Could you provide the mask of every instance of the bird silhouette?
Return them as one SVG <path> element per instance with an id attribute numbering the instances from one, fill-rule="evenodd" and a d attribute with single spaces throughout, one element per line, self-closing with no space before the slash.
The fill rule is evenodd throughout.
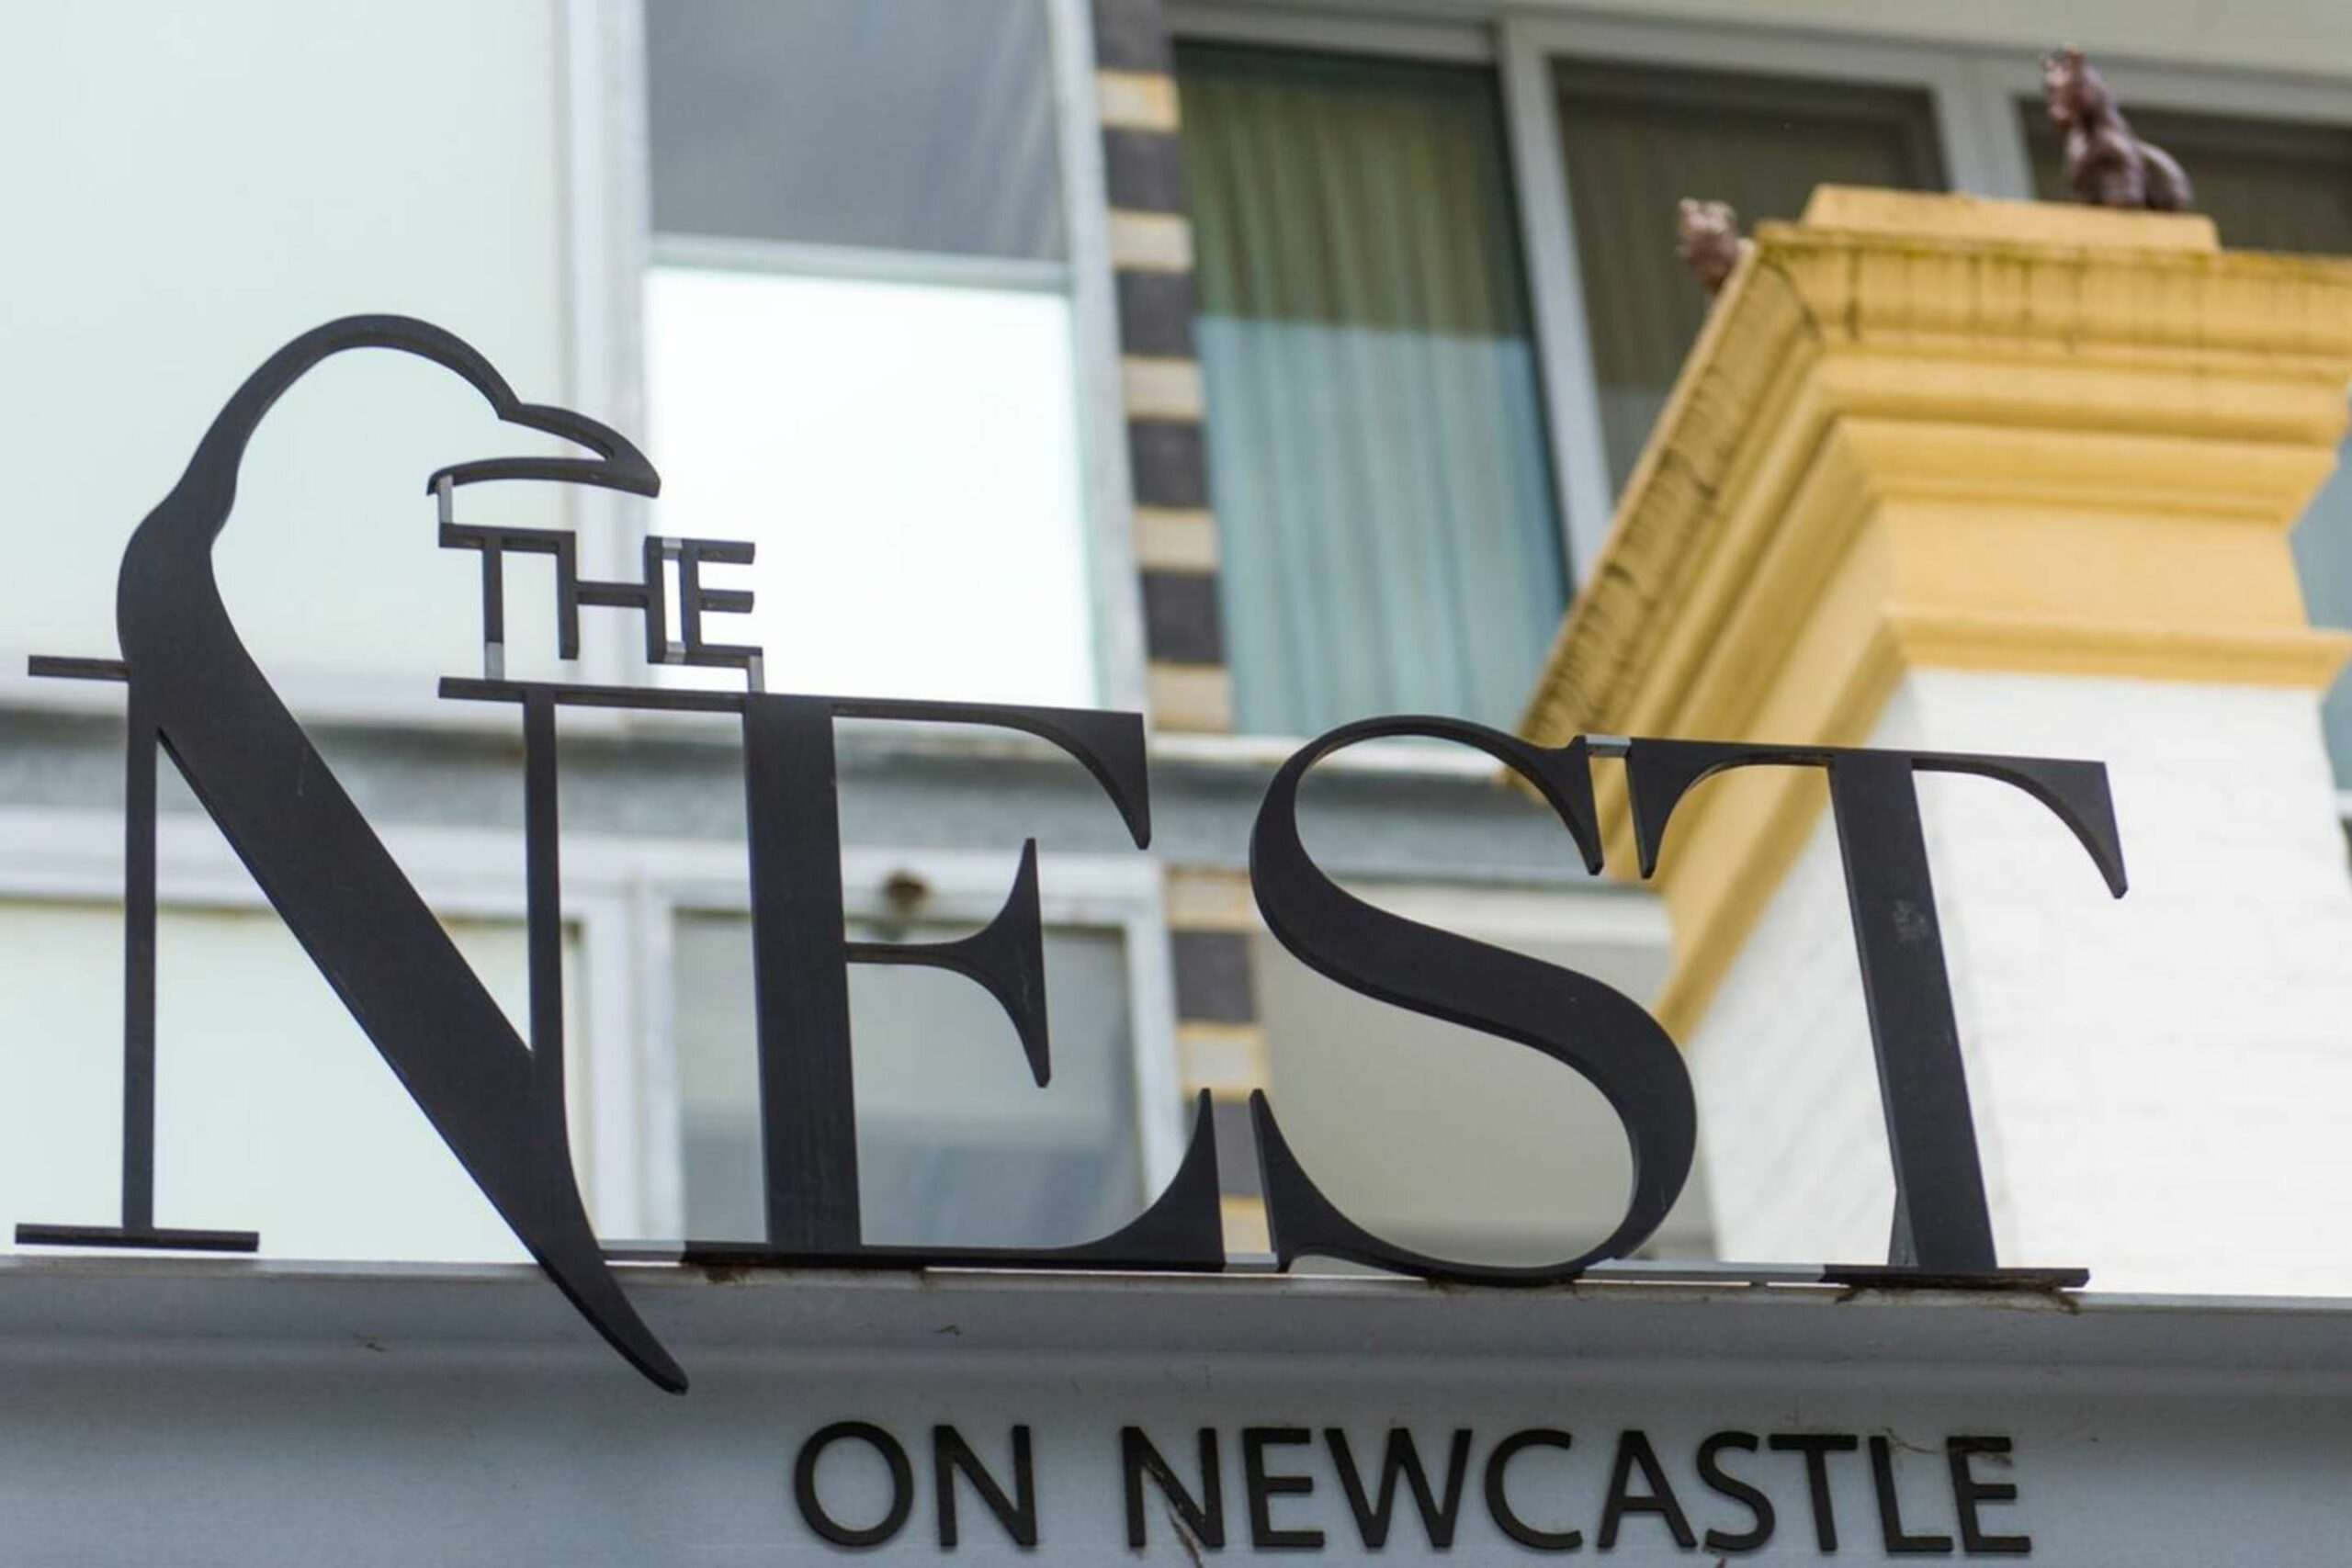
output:
<path id="1" fill-rule="evenodd" d="M 123 554 L 118 585 L 118 628 L 130 686 L 133 745 L 149 733 L 163 746 L 286 924 L 485 1196 L 552 1280 L 611 1346 L 661 1388 L 683 1393 L 688 1380 L 621 1292 L 586 1215 L 567 1148 L 560 1066 L 536 1058 L 405 876 L 243 645 L 220 592 L 211 551 L 232 513 L 242 460 L 255 429 L 279 398 L 321 361 L 353 349 L 381 348 L 414 355 L 454 373 L 481 394 L 502 422 L 559 436 L 597 454 L 593 457 L 513 457 L 474 461 L 439 470 L 427 484 L 526 479 L 591 485 L 652 496 L 661 483 L 652 465 L 618 433 L 571 411 L 522 402 L 486 358 L 449 332 L 413 318 L 373 314 L 333 321 L 287 344 L 249 377 L 215 418 L 179 481 L 137 528 Z"/>

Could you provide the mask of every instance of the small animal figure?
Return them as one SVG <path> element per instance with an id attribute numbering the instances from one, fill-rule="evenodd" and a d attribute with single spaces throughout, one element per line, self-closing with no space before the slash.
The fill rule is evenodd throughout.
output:
<path id="1" fill-rule="evenodd" d="M 2135 138 L 2107 85 L 2078 49 L 2068 48 L 2043 57 L 2042 74 L 2045 103 L 2052 122 L 2064 132 L 2064 172 L 2078 201 L 2110 208 L 2186 211 L 2193 197 L 2189 180 L 2178 163 L 2159 148 Z"/>
<path id="2" fill-rule="evenodd" d="M 1719 293 L 1748 243 L 1739 234 L 1737 214 L 1728 204 L 1718 200 L 1701 200 L 1685 197 L 1679 202 L 1677 220 L 1677 254 L 1711 298 Z"/>

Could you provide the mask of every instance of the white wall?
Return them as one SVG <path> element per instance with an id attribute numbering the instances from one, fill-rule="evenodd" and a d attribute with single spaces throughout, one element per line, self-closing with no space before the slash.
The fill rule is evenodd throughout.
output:
<path id="1" fill-rule="evenodd" d="M 1509 13 L 1724 24 L 1963 45 L 2009 51 L 2041 51 L 2072 44 L 2098 54 L 2213 70 L 2275 72 L 2319 77 L 2352 78 L 2352 28 L 2346 28 L 2341 0 L 1976 0 L 1967 5 L 1930 5 L 1919 0 L 1176 0 L 1179 9 L 1358 14 L 1441 21 L 1483 21 Z"/>
<path id="2" fill-rule="evenodd" d="M 2132 891 L 2115 902 L 2066 829 L 2022 793 L 1988 781 L 1945 776 L 1922 781 L 1922 809 L 1996 1234 L 2004 1263 L 2089 1266 L 2095 1288 L 2212 1292 L 2352 1293 L 2352 1236 L 2341 1216 L 2352 1182 L 2352 886 L 2312 697 L 2307 692 L 2105 678 L 1927 671 L 1906 676 L 1870 743 L 2098 759 L 2108 762 Z M 1690 1042 L 1719 1238 L 1725 1257 L 1876 1262 L 1886 1247 L 1892 1182 L 1833 828 L 1824 816 Z"/>
<path id="3" fill-rule="evenodd" d="M 312 0 L 140 0 L 123 5 L 12 6 L 0 50 L 0 145 L 8 148 L 6 308 L 0 318 L 0 432 L 6 432 L 7 594 L 0 606 L 0 679 L 21 675 L 24 653 L 112 654 L 114 570 L 121 540 L 172 484 L 220 401 L 277 344 L 314 324 L 351 311 L 406 311 L 447 326 L 486 352 L 526 399 L 562 400 L 567 376 L 557 0 L 404 0 L 399 5 L 321 5 Z M 220 545 L 224 588 L 242 629 L 275 673 L 298 668 L 402 677 L 401 690 L 423 702 L 438 671 L 466 671 L 477 634 L 474 558 L 436 550 L 425 475 L 450 460 L 535 448 L 503 434 L 469 389 L 421 362 L 374 353 L 331 364 L 287 399 L 254 446 L 238 512 Z M 497 502 L 514 520 L 555 524 L 552 498 L 517 495 Z"/>
<path id="4" fill-rule="evenodd" d="M 164 911 L 158 929 L 157 1223 L 169 1226 L 259 1231 L 264 1254 L 281 1258 L 518 1259 L 526 1255 L 272 910 L 179 909 Z M 0 952 L 7 954 L 0 1003 L 0 1250 L 19 1223 L 111 1224 L 119 1222 L 121 1067 L 121 922 L 119 910 L 91 904 L 0 902 Z M 528 1008 L 523 934 L 514 924 L 469 920 L 451 926 L 458 946 L 519 1029 Z"/>

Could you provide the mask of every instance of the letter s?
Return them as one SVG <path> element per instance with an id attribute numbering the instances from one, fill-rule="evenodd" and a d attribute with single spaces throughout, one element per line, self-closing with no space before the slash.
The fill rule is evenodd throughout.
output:
<path id="1" fill-rule="evenodd" d="M 1292 1153 L 1262 1091 L 1251 1097 L 1272 1247 L 1282 1267 L 1302 1255 L 1329 1256 L 1429 1277 L 1532 1284 L 1574 1277 L 1594 1262 L 1631 1253 L 1662 1223 L 1688 1179 L 1695 1150 L 1695 1107 L 1690 1079 L 1674 1040 L 1639 1004 L 1593 977 L 1385 912 L 1340 888 L 1317 866 L 1301 840 L 1296 816 L 1299 786 L 1317 761 L 1352 743 L 1382 737 L 1424 737 L 1458 742 L 1484 751 L 1528 781 L 1566 826 L 1592 872 L 1603 863 L 1585 742 L 1581 736 L 1563 748 L 1540 748 L 1486 727 L 1439 716 L 1393 716 L 1361 721 L 1329 731 L 1295 753 L 1277 773 L 1256 817 L 1250 867 L 1258 905 L 1276 939 L 1304 964 L 1347 988 L 1398 1008 L 1510 1040 L 1568 1066 L 1599 1089 L 1620 1118 L 1632 1155 L 1632 1190 L 1623 1220 L 1604 1240 L 1579 1257 L 1557 1264 L 1502 1267 L 1450 1262 L 1396 1247 L 1354 1224 L 1323 1195 Z"/>

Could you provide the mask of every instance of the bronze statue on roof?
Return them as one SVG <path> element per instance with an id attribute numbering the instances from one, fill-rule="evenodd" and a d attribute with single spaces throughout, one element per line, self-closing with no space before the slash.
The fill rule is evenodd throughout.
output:
<path id="1" fill-rule="evenodd" d="M 2078 48 L 2068 48 L 2043 57 L 2042 73 L 2045 102 L 2052 123 L 2064 132 L 2064 169 L 2069 185 L 2079 201 L 2107 208 L 2188 211 L 2192 197 L 2190 181 L 2177 162 L 2159 148 L 2135 137 L 2109 89 Z"/>
<path id="2" fill-rule="evenodd" d="M 1679 201 L 1677 220 L 1677 255 L 1691 271 L 1710 298 L 1720 292 L 1747 245 L 1739 233 L 1736 211 L 1726 202 L 1686 197 Z"/>

